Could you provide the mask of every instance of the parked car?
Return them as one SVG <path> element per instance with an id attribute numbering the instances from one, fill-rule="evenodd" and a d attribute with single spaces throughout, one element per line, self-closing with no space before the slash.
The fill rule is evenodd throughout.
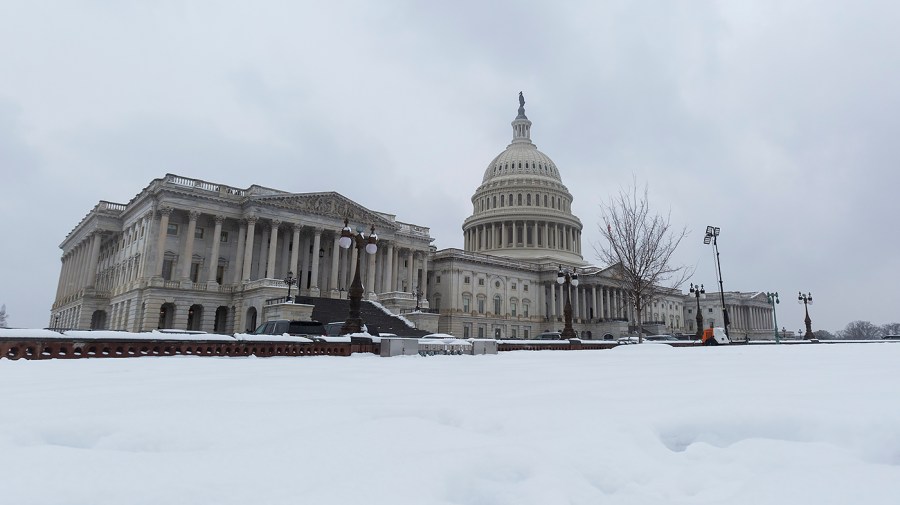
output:
<path id="1" fill-rule="evenodd" d="M 900 340 L 900 335 L 886 335 L 882 337 L 882 339 L 887 340 Z"/>
<path id="2" fill-rule="evenodd" d="M 339 336 L 343 335 L 342 330 L 345 323 L 344 321 L 337 321 L 325 324 L 325 331 L 324 335 L 329 336 Z M 361 328 L 361 332 L 365 333 L 369 332 L 367 327 L 364 323 Z"/>
<path id="3" fill-rule="evenodd" d="M 276 320 L 272 320 L 262 324 L 252 333 L 256 335 L 280 335 L 287 334 L 295 336 L 321 336 L 325 335 L 325 327 L 321 322 L 313 321 Z"/>
<path id="4" fill-rule="evenodd" d="M 544 332 L 539 334 L 534 338 L 537 340 L 562 340 L 561 332 Z"/>

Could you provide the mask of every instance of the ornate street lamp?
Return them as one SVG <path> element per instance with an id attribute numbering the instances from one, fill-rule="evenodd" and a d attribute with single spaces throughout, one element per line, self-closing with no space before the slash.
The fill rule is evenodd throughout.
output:
<path id="1" fill-rule="evenodd" d="M 804 340 L 809 339 L 815 339 L 815 335 L 813 333 L 811 329 L 811 320 L 808 311 L 808 306 L 814 302 L 810 293 L 804 294 L 801 292 L 799 292 L 798 299 L 798 303 L 803 303 L 805 308 L 805 320 L 806 332 L 803 337 Z"/>
<path id="2" fill-rule="evenodd" d="M 776 344 L 780 343 L 779 337 L 779 333 L 777 327 L 777 320 L 776 309 L 775 305 L 780 303 L 778 293 L 776 292 L 772 293 L 768 292 L 766 294 L 768 303 L 772 306 L 773 311 L 774 327 L 774 335 Z"/>
<path id="3" fill-rule="evenodd" d="M 339 241 L 339 246 L 344 249 L 348 249 L 353 245 L 357 250 L 356 266 L 354 277 L 348 292 L 349 306 L 348 317 L 341 329 L 342 334 L 360 333 L 362 326 L 362 321 L 360 317 L 360 309 L 361 301 L 364 291 L 360 276 L 361 259 L 363 251 L 369 254 L 375 254 L 377 250 L 377 237 L 372 226 L 368 237 L 363 232 L 363 228 L 359 227 L 355 234 L 349 226 L 346 218 Z"/>
<path id="4" fill-rule="evenodd" d="M 417 312 L 421 310 L 420 305 L 420 301 L 423 294 L 423 293 L 419 288 L 417 285 L 413 293 L 415 296 L 416 300 L 416 304 L 414 310 Z"/>
<path id="5" fill-rule="evenodd" d="M 698 286 L 696 286 L 691 283 L 690 288 L 690 293 L 694 294 L 695 298 L 696 298 L 697 310 L 696 320 L 697 324 L 696 338 L 701 340 L 703 331 L 703 320 L 699 301 L 701 295 L 705 295 L 705 290 L 702 284 Z"/>
<path id="6" fill-rule="evenodd" d="M 578 287 L 578 275 L 574 267 L 570 273 L 567 269 L 565 272 L 560 264 L 557 277 L 557 283 L 565 286 L 566 296 L 564 310 L 564 329 L 560 336 L 567 338 L 576 338 L 577 336 L 572 326 L 572 309 L 570 301 L 570 286 Z"/>
<path id="7" fill-rule="evenodd" d="M 720 232 L 720 227 L 707 226 L 703 244 L 710 244 L 711 241 L 714 246 L 715 247 L 718 278 L 720 286 L 720 291 L 723 315 L 723 324 L 726 337 L 729 337 L 729 327 L 730 323 L 724 297 L 723 281 L 721 272 L 721 268 L 718 249 L 717 246 L 717 238 Z"/>
<path id="8" fill-rule="evenodd" d="M 298 279 L 293 277 L 293 271 L 288 271 L 286 277 L 282 280 L 288 285 L 288 291 L 287 300 L 292 303 L 291 292 L 291 287 L 298 283 Z M 299 287 L 298 290 L 299 292 Z"/>

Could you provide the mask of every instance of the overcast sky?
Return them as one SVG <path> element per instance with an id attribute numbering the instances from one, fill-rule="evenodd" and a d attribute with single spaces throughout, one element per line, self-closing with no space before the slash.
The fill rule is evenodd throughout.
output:
<path id="1" fill-rule="evenodd" d="M 437 248 L 463 247 L 461 227 L 488 162 L 510 143 L 519 90 L 524 92 L 535 144 L 555 161 L 574 199 L 573 212 L 583 221 L 585 259 L 594 262 L 600 202 L 633 180 L 648 184 L 652 206 L 691 231 L 678 253 L 678 261 L 696 267 L 695 281 L 711 289 L 716 281 L 713 249 L 702 244 L 706 225 L 722 227 L 719 242 L 725 290 L 779 291 L 778 324 L 796 331 L 803 326 L 803 307 L 796 302 L 798 290 L 813 293 L 812 328 L 834 331 L 859 318 L 879 324 L 900 320 L 898 219 L 900 104 L 900 5 L 895 2 L 801 1 L 708 2 L 694 1 L 475 2 L 123 1 L 42 2 L 0 1 L 0 152 L 2 239 L 0 250 L 0 304 L 6 303 L 11 326 L 46 326 L 58 281 L 61 240 L 100 199 L 125 203 L 153 179 L 171 173 L 242 187 L 257 184 L 294 192 L 337 191 L 371 209 L 396 214 L 398 220 L 430 227 Z"/>

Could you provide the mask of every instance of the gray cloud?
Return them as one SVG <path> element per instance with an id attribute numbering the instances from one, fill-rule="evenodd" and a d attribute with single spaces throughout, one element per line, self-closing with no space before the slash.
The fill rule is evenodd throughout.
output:
<path id="1" fill-rule="evenodd" d="M 585 227 L 585 252 L 597 239 L 598 203 L 634 177 L 648 184 L 654 204 L 693 232 L 679 252 L 680 261 L 697 266 L 696 281 L 714 284 L 713 252 L 700 239 L 707 223 L 722 227 L 720 247 L 726 289 L 814 293 L 814 326 L 834 330 L 857 318 L 879 323 L 898 320 L 895 297 L 876 296 L 899 272 L 892 218 L 899 214 L 898 131 L 900 44 L 892 24 L 900 9 L 891 2 L 731 2 L 507 2 L 298 4 L 294 2 L 175 2 L 140 4 L 84 2 L 47 7 L 29 4 L 0 6 L 0 44 L 18 49 L 0 53 L 0 162 L 6 194 L 0 207 L 19 243 L 29 244 L 26 254 L 8 246 L 0 250 L 0 301 L 8 305 L 13 325 L 44 325 L 56 283 L 60 240 L 99 199 L 127 201 L 152 179 L 171 172 L 243 187 L 254 183 L 297 192 L 335 190 L 370 207 L 431 228 L 438 247 L 461 247 L 461 226 L 487 163 L 509 143 L 518 90 L 524 90 L 535 143 L 558 163 Z M 781 304 L 778 322 L 796 330 L 802 323 L 802 307 Z"/>

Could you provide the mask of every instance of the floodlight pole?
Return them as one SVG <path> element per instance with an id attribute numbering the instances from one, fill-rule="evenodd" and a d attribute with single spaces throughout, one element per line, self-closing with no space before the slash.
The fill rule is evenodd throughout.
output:
<path id="1" fill-rule="evenodd" d="M 728 328 L 730 323 L 724 297 L 724 292 L 719 253 L 717 246 L 717 237 L 720 231 L 720 227 L 707 226 L 706 233 L 704 240 L 704 244 L 709 244 L 711 239 L 715 249 L 719 284 L 720 284 L 720 291 L 723 315 L 723 324 L 726 337 L 730 337 Z"/>

